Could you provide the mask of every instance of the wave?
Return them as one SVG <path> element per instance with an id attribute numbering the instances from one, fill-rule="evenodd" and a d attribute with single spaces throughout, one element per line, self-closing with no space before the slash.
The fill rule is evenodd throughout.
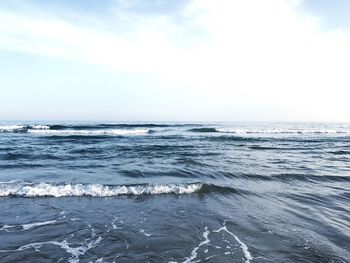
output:
<path id="1" fill-rule="evenodd" d="M 138 129 L 134 128 L 130 129 L 109 129 L 109 126 L 103 125 L 104 129 L 101 129 L 102 126 L 98 126 L 97 128 L 92 128 L 96 126 L 89 125 L 91 126 L 77 126 L 77 129 L 72 128 L 75 126 L 49 125 L 9 125 L 5 126 L 0 126 L 0 133 L 26 133 L 42 135 L 63 135 L 67 136 L 72 135 L 139 135 L 146 134 L 152 131 L 148 129 Z M 69 130 L 68 127 L 72 127 Z"/>
<path id="2" fill-rule="evenodd" d="M 201 133 L 222 133 L 243 134 L 350 134 L 350 130 L 342 130 L 320 129 L 316 130 L 308 129 L 246 129 L 226 128 L 201 127 L 203 128 L 194 128 L 187 131 Z"/>
<path id="3" fill-rule="evenodd" d="M 62 135 L 66 136 L 79 135 L 128 135 L 142 135 L 147 134 L 151 131 L 148 129 L 115 129 L 93 130 L 46 130 L 30 129 L 29 128 L 28 133 L 40 135 Z"/>
<path id="4" fill-rule="evenodd" d="M 201 190 L 203 183 L 173 184 L 158 184 L 120 185 L 85 184 L 76 184 L 70 183 L 62 184 L 44 183 L 4 182 L 0 184 L 0 197 L 12 196 L 21 197 L 77 197 L 81 196 L 100 197 L 109 197 L 125 195 L 147 195 L 170 194 L 189 194 L 197 192 Z"/>
<path id="5" fill-rule="evenodd" d="M 271 140 L 269 138 L 259 137 L 238 136 L 226 135 L 221 135 L 219 136 L 213 136 L 201 138 L 205 140 L 206 140 L 222 142 L 266 142 Z"/>
<path id="6" fill-rule="evenodd" d="M 350 155 L 350 151 L 343 150 L 340 150 L 336 151 L 332 151 L 328 153 L 330 153 L 336 155 Z"/>
<path id="7" fill-rule="evenodd" d="M 198 124 L 167 124 L 147 123 L 119 123 L 115 124 L 102 124 L 72 125 L 50 125 L 49 128 L 55 130 L 60 130 L 71 129 L 78 130 L 95 129 L 126 128 L 154 128 L 179 127 L 194 126 L 198 126 Z"/>
<path id="8" fill-rule="evenodd" d="M 155 133 L 157 131 L 149 128 L 158 127 L 167 127 L 171 125 L 163 124 L 100 124 L 98 125 L 4 125 L 0 126 L 0 133 L 25 133 L 41 135 L 47 135 L 51 136 L 58 135 L 72 136 L 77 135 L 98 135 L 138 135 Z"/>
<path id="9" fill-rule="evenodd" d="M 338 133 L 343 134 L 350 133 L 350 130 L 341 130 L 321 129 L 317 130 L 309 129 L 239 129 L 223 128 L 219 128 L 218 127 L 217 132 L 226 133 L 247 134 L 340 134 Z"/>
<path id="10" fill-rule="evenodd" d="M 291 137 L 287 136 L 288 137 L 280 136 L 282 137 L 275 136 L 277 137 L 269 136 L 252 136 L 236 135 L 220 134 L 217 136 L 204 136 L 200 138 L 200 140 L 222 142 L 230 143 L 228 142 L 237 143 L 256 143 L 273 142 L 296 143 L 318 143 L 335 142 L 350 143 L 350 136 L 323 136 L 319 137 L 313 136 L 309 137 L 303 136 L 298 137 L 296 136 Z M 301 150 L 304 148 L 294 147 L 284 148 L 282 149 L 286 150 Z M 260 150 L 258 149 L 253 147 L 252 150 Z M 246 146 L 246 144 L 240 144 L 240 146 Z M 345 147 L 347 146 L 342 146 Z M 276 148 L 278 147 L 273 147 Z"/>
<path id="11" fill-rule="evenodd" d="M 13 132 L 18 133 L 22 133 L 26 132 L 30 129 L 35 130 L 47 130 L 51 127 L 47 125 L 3 125 L 1 126 L 0 127 L 0 132 L 3 133 L 9 133 Z"/>
<path id="12" fill-rule="evenodd" d="M 177 195 L 197 193 L 198 194 L 218 194 L 222 195 L 231 194 L 244 196 L 253 194 L 252 192 L 243 189 L 200 182 L 188 183 L 147 184 L 117 185 L 89 184 L 73 183 L 63 183 L 59 184 L 43 182 L 39 183 L 34 183 L 19 181 L 12 181 L 8 182 L 0 182 L 0 197 L 26 197 L 30 198 L 39 197 L 78 197 L 82 196 L 91 197 L 113 197 L 127 195 L 133 196 L 146 195 L 177 194 Z"/>
<path id="13" fill-rule="evenodd" d="M 224 177 L 233 178 L 238 178 L 247 180 L 262 181 L 288 182 L 296 181 L 305 182 L 318 182 L 316 183 L 325 182 L 350 182 L 350 176 L 346 175 L 317 175 L 306 173 L 280 173 L 267 175 L 250 173 L 239 173 L 235 174 L 231 173 L 226 173 Z M 245 192 L 241 190 L 236 190 L 240 193 L 249 194 L 249 192 Z"/>
<path id="14" fill-rule="evenodd" d="M 20 124 L 12 125 L 0 125 L 0 132 L 4 133 L 17 132 L 22 132 L 24 133 L 29 131 L 27 130 L 97 130 L 120 129 L 128 129 L 145 128 L 143 129 L 152 128 L 177 127 L 183 127 L 202 126 L 199 124 L 172 124 L 142 123 L 128 124 L 130 123 L 119 124 L 121 123 L 113 124 L 105 124 L 83 124 L 82 125 L 76 124 L 66 124 L 68 125 L 60 124 L 49 124 L 41 125 L 43 124 L 18 125 Z"/>
<path id="15" fill-rule="evenodd" d="M 155 131 L 150 129 L 170 127 L 170 128 L 183 127 L 192 127 L 186 131 L 198 133 L 211 133 L 234 134 L 350 134 L 350 130 L 342 129 L 280 129 L 276 128 L 266 129 L 249 129 L 233 128 L 207 127 L 200 124 L 168 124 L 146 123 L 141 123 L 131 124 L 127 123 L 121 124 L 105 124 L 66 124 L 51 124 L 11 125 L 0 125 L 0 133 L 32 133 L 61 134 L 65 133 L 70 134 L 107 134 L 120 135 L 138 133 L 151 133 Z"/>
<path id="16" fill-rule="evenodd" d="M 51 225 L 56 223 L 58 221 L 56 220 L 49 220 L 51 221 L 39 222 L 26 224 L 14 225 L 3 225 L 0 229 L 0 231 L 13 232 L 10 230 L 18 230 L 16 229 L 27 230 L 40 226 Z"/>
<path id="17" fill-rule="evenodd" d="M 218 130 L 216 128 L 212 128 L 209 127 L 205 128 L 195 128 L 188 130 L 191 132 L 206 133 L 211 133 L 218 132 Z"/>

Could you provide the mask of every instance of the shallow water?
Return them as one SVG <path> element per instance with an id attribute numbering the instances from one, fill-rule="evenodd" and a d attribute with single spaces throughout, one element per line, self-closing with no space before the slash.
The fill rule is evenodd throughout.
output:
<path id="1" fill-rule="evenodd" d="M 238 123 L 234 124 L 192 123 L 127 123 L 9 123 L 0 123 L 0 262 L 237 262 L 349 262 L 350 253 L 350 124 L 290 123 Z"/>

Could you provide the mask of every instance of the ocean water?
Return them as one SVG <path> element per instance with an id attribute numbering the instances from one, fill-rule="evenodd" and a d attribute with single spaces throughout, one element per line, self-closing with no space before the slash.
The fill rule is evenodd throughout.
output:
<path id="1" fill-rule="evenodd" d="M 79 123 L 54 123 L 46 122 L 30 123 L 2 122 L 0 126 L 0 262 L 246 262 L 350 262 L 350 124 L 298 123 Z"/>

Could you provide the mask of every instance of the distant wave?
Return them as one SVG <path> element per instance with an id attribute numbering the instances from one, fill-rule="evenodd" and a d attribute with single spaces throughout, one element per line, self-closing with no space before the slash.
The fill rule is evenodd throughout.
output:
<path id="1" fill-rule="evenodd" d="M 15 125 L 0 125 L 0 132 L 13 132 L 24 133 L 30 130 L 100 130 L 117 129 L 121 129 L 152 128 L 176 127 L 182 127 L 201 126 L 198 124 L 165 124 L 141 123 L 131 124 L 127 123 L 123 124 L 110 124 L 83 124 L 82 125 L 76 124 L 66 124 L 68 125 L 60 124 L 56 124 L 36 125 L 38 124 L 22 125 L 17 124 Z"/>
<path id="2" fill-rule="evenodd" d="M 242 129 L 226 129 L 222 128 L 224 129 L 217 129 L 218 132 L 227 133 L 249 134 L 333 134 L 346 133 L 350 133 L 350 130 L 333 130 L 321 129 L 317 130 L 307 129 L 258 129 L 254 130 Z"/>
<path id="3" fill-rule="evenodd" d="M 176 127 L 195 126 L 199 126 L 195 124 L 168 124 L 146 123 L 123 123 L 117 124 L 119 123 L 115 124 L 102 124 L 80 125 L 49 125 L 49 128 L 53 130 L 61 130 L 72 129 L 76 130 L 99 129 L 103 129 L 124 128 L 128 129 L 133 128 L 157 128 Z"/>
<path id="4" fill-rule="evenodd" d="M 125 135 L 140 134 L 153 133 L 157 132 L 156 128 L 175 127 L 185 127 L 199 126 L 195 124 L 166 124 L 138 123 L 136 124 L 105 124 L 67 125 L 59 124 L 49 125 L 0 125 L 0 133 L 29 133 L 33 134 L 54 135 L 119 135 Z"/>
<path id="5" fill-rule="evenodd" d="M 0 184 L 0 197 L 12 196 L 23 197 L 64 197 L 73 196 L 110 197 L 124 195 L 147 195 L 170 194 L 189 194 L 197 192 L 202 189 L 203 183 L 176 184 L 156 184 L 154 185 L 150 184 L 128 185 L 112 185 L 90 184 L 78 184 L 68 183 L 64 184 L 42 183 L 28 183 L 4 182 Z"/>
<path id="6" fill-rule="evenodd" d="M 211 133 L 234 134 L 350 134 L 350 130 L 314 129 L 280 129 L 276 128 L 268 129 L 250 129 L 230 128 L 208 127 L 203 126 L 200 124 L 161 124 L 145 123 L 127 124 L 129 123 L 121 124 L 110 124 L 100 124 L 72 125 L 56 124 L 50 125 L 51 124 L 42 125 L 35 124 L 27 125 L 0 125 L 0 133 L 26 133 L 47 134 L 86 135 L 116 135 L 139 134 L 151 133 L 158 130 L 149 130 L 152 129 L 169 127 L 177 128 L 186 127 L 191 128 L 186 131 L 198 133 Z"/>
<path id="7" fill-rule="evenodd" d="M 191 132 L 206 133 L 210 133 L 217 132 L 219 131 L 215 128 L 212 128 L 209 127 L 205 128 L 195 128 L 188 130 Z"/>
<path id="8" fill-rule="evenodd" d="M 101 129 L 101 126 L 93 129 L 94 126 L 78 126 L 78 129 L 73 129 L 73 125 L 68 129 L 69 126 L 53 125 L 52 126 L 48 125 L 4 125 L 0 127 L 0 133 L 26 133 L 42 135 L 62 135 L 66 136 L 73 135 L 140 135 L 150 133 L 151 131 L 150 129 L 132 128 L 116 129 L 108 128 L 107 126 L 103 129 Z"/>
<path id="9" fill-rule="evenodd" d="M 193 132 L 204 133 L 223 133 L 244 134 L 349 134 L 350 130 L 325 130 L 327 129 L 322 130 L 322 129 L 317 130 L 305 129 L 245 129 L 225 128 L 224 128 L 202 127 L 204 128 L 194 128 L 187 131 Z"/>
<path id="10" fill-rule="evenodd" d="M 28 132 L 29 133 L 41 135 L 63 135 L 67 136 L 72 135 L 141 135 L 149 133 L 151 131 L 148 129 L 116 129 L 94 130 L 45 130 L 29 129 Z"/>
<path id="11" fill-rule="evenodd" d="M 50 129 L 50 126 L 46 125 L 1 125 L 0 128 L 0 132 L 5 133 L 13 132 L 22 133 L 27 132 L 29 129 L 34 130 L 46 130 Z"/>

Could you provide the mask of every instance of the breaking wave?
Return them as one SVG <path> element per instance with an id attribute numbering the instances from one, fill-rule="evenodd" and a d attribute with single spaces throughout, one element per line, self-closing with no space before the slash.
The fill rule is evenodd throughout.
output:
<path id="1" fill-rule="evenodd" d="M 107 126 L 103 129 L 101 129 L 101 126 L 93 128 L 95 126 L 81 126 L 80 125 L 78 129 L 74 129 L 72 125 L 70 129 L 62 128 L 63 127 L 68 127 L 70 126 L 52 125 L 54 126 L 44 125 L 9 125 L 5 126 L 0 126 L 0 133 L 27 133 L 41 135 L 62 135 L 66 136 L 73 135 L 139 135 L 146 134 L 151 132 L 150 130 L 145 128 L 143 129 L 138 129 L 134 127 L 131 129 L 126 129 L 124 126 L 124 129 L 112 129 L 107 127 Z M 84 127 L 87 129 L 82 129 Z"/>
<path id="2" fill-rule="evenodd" d="M 122 129 L 127 128 L 125 129 L 138 128 L 159 128 L 174 127 L 195 126 L 199 126 L 195 124 L 170 124 L 148 123 L 123 123 L 111 124 L 109 123 L 105 124 L 101 123 L 103 124 L 98 124 L 76 125 L 50 125 L 49 128 L 53 130 L 60 130 L 73 129 L 77 130 L 96 129 L 115 129 L 117 128 Z"/>
<path id="3" fill-rule="evenodd" d="M 62 135 L 66 136 L 73 135 L 142 135 L 147 134 L 151 131 L 148 129 L 116 129 L 94 130 L 44 130 L 30 129 L 29 128 L 28 133 L 40 135 Z"/>
<path id="4" fill-rule="evenodd" d="M 118 135 L 141 134 L 151 133 L 155 131 L 149 129 L 166 128 L 179 128 L 180 132 L 182 127 L 189 127 L 187 131 L 197 133 L 211 133 L 234 134 L 316 134 L 350 134 L 350 129 L 311 129 L 302 128 L 300 129 L 284 129 L 276 128 L 264 129 L 266 128 L 258 129 L 230 128 L 210 127 L 206 127 L 199 124 L 154 124 L 150 123 L 122 124 L 110 124 L 87 124 L 65 125 L 61 124 L 45 125 L 32 124 L 30 125 L 0 125 L 0 133 L 22 133 L 62 135 Z"/>
<path id="5" fill-rule="evenodd" d="M 308 129 L 244 129 L 224 128 L 202 127 L 204 128 L 194 128 L 187 131 L 201 133 L 223 133 L 244 134 L 350 134 L 350 130 L 340 130 L 320 129 L 316 130 Z"/>
<path id="6" fill-rule="evenodd" d="M 110 124 L 76 124 L 75 125 L 71 124 L 63 125 L 64 124 L 40 125 L 32 125 L 34 124 L 26 125 L 18 125 L 20 124 L 12 125 L 0 125 L 0 133 L 24 133 L 29 132 L 33 130 L 58 131 L 84 131 L 82 132 L 88 131 L 103 130 L 101 131 L 112 130 L 134 130 L 140 128 L 144 129 L 142 130 L 153 128 L 179 127 L 185 127 L 202 126 L 198 124 L 163 124 L 143 123 L 127 124 L 129 123 L 121 124 Z"/>
<path id="7" fill-rule="evenodd" d="M 3 133 L 13 133 L 11 132 L 18 133 L 24 133 L 28 131 L 29 130 L 46 130 L 50 129 L 50 126 L 46 125 L 1 125 L 0 128 L 0 132 Z"/>
<path id="8" fill-rule="evenodd" d="M 64 184 L 42 183 L 26 183 L 22 182 L 18 183 L 14 182 L 4 182 L 0 184 L 0 197 L 12 196 L 23 197 L 66 197 L 70 196 L 72 197 L 76 196 L 105 197 L 110 197 L 124 195 L 147 195 L 170 194 L 189 194 L 197 192 L 201 190 L 203 183 L 175 184 L 157 184 L 153 185 L 149 184 L 131 185 L 112 185 L 90 184 L 76 184 L 68 183 Z"/>

